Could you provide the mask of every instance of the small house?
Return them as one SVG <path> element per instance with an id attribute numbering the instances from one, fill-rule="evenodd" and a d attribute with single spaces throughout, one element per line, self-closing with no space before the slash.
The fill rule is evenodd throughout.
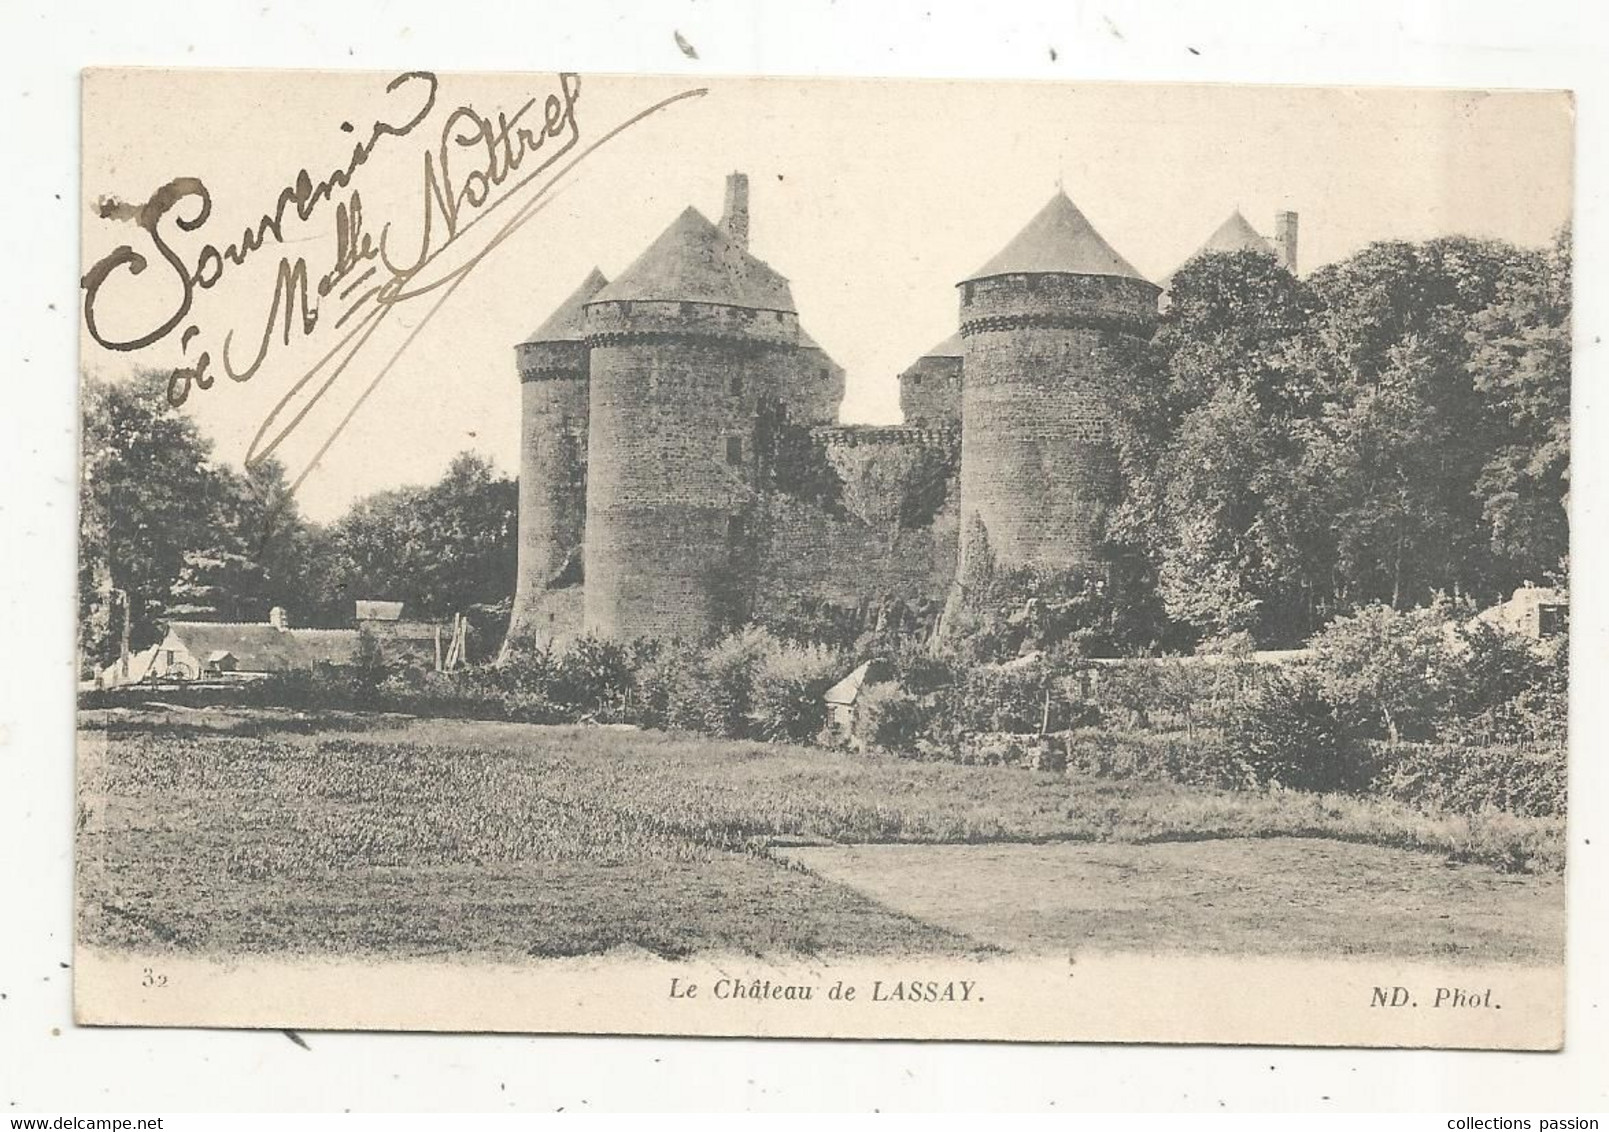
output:
<path id="1" fill-rule="evenodd" d="M 1477 615 L 1477 620 L 1525 637 L 1536 643 L 1561 635 L 1568 628 L 1568 598 L 1564 592 L 1553 588 L 1528 585 L 1517 588 L 1509 600 L 1489 608 Z"/>
<path id="2" fill-rule="evenodd" d="M 865 700 L 864 693 L 873 686 L 891 681 L 894 675 L 892 665 L 886 660 L 874 658 L 863 663 L 827 690 L 823 695 L 825 710 L 825 736 L 828 742 L 837 745 L 858 746 L 857 731 Z"/>

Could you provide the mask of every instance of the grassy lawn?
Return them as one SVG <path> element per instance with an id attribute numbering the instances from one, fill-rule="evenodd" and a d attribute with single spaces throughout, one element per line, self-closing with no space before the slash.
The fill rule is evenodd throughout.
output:
<path id="1" fill-rule="evenodd" d="M 595 953 L 627 945 L 670 956 L 703 949 L 772 953 L 970 952 L 997 941 L 924 905 L 914 915 L 900 902 L 788 863 L 777 845 L 1125 842 L 1136 860 L 1208 860 L 1200 845 L 1149 846 L 1145 843 L 1255 837 L 1324 837 L 1424 850 L 1396 855 L 1451 877 L 1441 860 L 1481 856 L 1481 821 L 1427 817 L 1377 803 L 1299 795 L 1237 795 L 1158 784 L 1080 780 L 1058 774 L 934 763 L 637 731 L 357 716 L 309 721 L 274 713 L 211 710 L 86 712 L 81 750 L 80 933 L 86 943 L 205 951 L 521 956 Z M 1237 866 L 1251 878 L 1275 861 L 1292 887 L 1328 868 L 1326 842 L 1293 843 L 1276 853 L 1243 849 Z M 1322 906 L 1313 918 L 1265 908 L 1260 930 L 1268 949 L 1333 948 L 1335 931 L 1292 942 L 1286 929 L 1325 918 Z M 1089 945 L 1125 945 L 1137 938 L 1131 927 L 1088 908 Z M 1563 898 L 1552 878 L 1526 878 L 1516 896 L 1545 910 Z M 1424 915 L 1448 914 L 1460 897 L 1457 885 L 1425 883 Z M 1157 916 L 1191 893 L 1188 871 L 1159 879 Z M 1533 818 L 1519 833 L 1545 846 L 1559 831 Z"/>

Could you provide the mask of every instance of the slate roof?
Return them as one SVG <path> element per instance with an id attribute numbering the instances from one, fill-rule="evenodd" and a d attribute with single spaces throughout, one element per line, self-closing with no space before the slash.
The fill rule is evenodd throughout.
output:
<path id="1" fill-rule="evenodd" d="M 1213 233 L 1195 254 L 1214 253 L 1231 253 L 1248 250 L 1255 251 L 1270 255 L 1276 255 L 1273 245 L 1255 230 L 1237 208 Z"/>
<path id="2" fill-rule="evenodd" d="M 360 635 L 357 629 L 279 629 L 265 623 L 200 622 L 169 622 L 169 636 L 176 639 L 192 657 L 205 658 L 216 652 L 226 651 L 234 656 L 239 670 L 247 672 L 270 672 L 312 667 L 317 663 L 350 664 L 356 659 Z"/>
<path id="3" fill-rule="evenodd" d="M 690 206 L 613 282 L 592 296 L 590 303 L 661 300 L 699 302 L 754 309 L 797 313 L 787 279 L 748 251 L 700 213 Z"/>
<path id="4" fill-rule="evenodd" d="M 823 695 L 824 701 L 830 704 L 853 704 L 863 688 L 869 684 L 884 682 L 890 678 L 889 665 L 887 661 L 879 659 L 873 659 L 862 663 L 849 674 L 826 691 Z"/>
<path id="5" fill-rule="evenodd" d="M 999 253 L 966 278 L 972 280 L 1007 274 L 1072 274 L 1114 276 L 1144 280 L 1143 276 L 1110 246 L 1064 192 L 1058 191 L 1047 204 Z"/>
<path id="6" fill-rule="evenodd" d="M 1252 251 L 1277 257 L 1276 249 L 1269 240 L 1257 232 L 1237 208 L 1184 263 L 1201 255 L 1211 253 L 1232 254 L 1244 251 Z M 1183 267 L 1182 262 L 1179 267 L 1162 279 L 1164 289 L 1170 288 L 1173 279 Z"/>
<path id="7" fill-rule="evenodd" d="M 597 268 L 593 268 L 579 287 L 564 300 L 535 331 L 524 340 L 524 344 L 578 341 L 583 337 L 584 307 L 589 300 L 608 285 L 607 279 Z"/>

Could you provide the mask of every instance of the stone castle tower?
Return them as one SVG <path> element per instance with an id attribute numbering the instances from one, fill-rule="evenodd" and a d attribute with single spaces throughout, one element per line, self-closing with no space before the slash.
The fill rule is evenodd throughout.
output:
<path id="1" fill-rule="evenodd" d="M 729 180 L 726 211 L 719 227 L 690 207 L 611 284 L 593 295 L 586 307 L 585 333 L 590 352 L 589 462 L 586 493 L 584 627 L 605 636 L 701 639 L 746 615 L 755 567 L 753 527 L 758 471 L 756 444 L 762 405 L 780 396 L 798 373 L 800 333 L 795 305 L 786 279 L 748 251 L 748 180 L 738 173 Z"/>
<path id="2" fill-rule="evenodd" d="M 589 353 L 584 340 L 584 305 L 608 282 L 595 268 L 575 291 L 515 350 L 522 402 L 516 594 L 504 649 L 519 649 L 534 645 L 549 637 L 547 624 L 552 612 L 543 608 L 546 593 L 578 577 L 586 511 L 586 478 L 589 413 Z"/>
<path id="3" fill-rule="evenodd" d="M 1105 569 L 1101 551 L 1106 512 L 1119 486 L 1107 407 L 1107 393 L 1130 379 L 1107 346 L 1110 334 L 1148 339 L 1156 323 L 1160 290 L 1114 251 L 1064 193 L 1059 192 L 1001 252 L 959 285 L 962 349 L 961 563 L 963 570 L 983 539 L 999 564 Z"/>

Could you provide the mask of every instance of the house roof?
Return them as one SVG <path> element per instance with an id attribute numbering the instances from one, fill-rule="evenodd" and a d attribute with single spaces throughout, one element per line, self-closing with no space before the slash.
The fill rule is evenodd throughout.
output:
<path id="1" fill-rule="evenodd" d="M 797 312 L 787 279 L 749 251 L 696 210 L 690 206 L 613 282 L 591 297 L 590 303 L 663 300 L 699 302 L 754 309 Z"/>
<path id="2" fill-rule="evenodd" d="M 1111 247 L 1063 191 L 1059 191 L 1001 251 L 966 279 L 973 280 L 1008 274 L 1074 274 L 1124 277 L 1143 280 L 1143 276 Z"/>
<path id="3" fill-rule="evenodd" d="M 963 356 L 962 338 L 958 329 L 956 332 L 924 353 L 922 357 L 958 358 Z"/>
<path id="4" fill-rule="evenodd" d="M 865 685 L 883 682 L 888 679 L 888 666 L 886 661 L 878 659 L 865 661 L 823 694 L 824 701 L 830 704 L 853 704 Z"/>
<path id="5" fill-rule="evenodd" d="M 356 600 L 355 605 L 355 620 L 395 621 L 400 620 L 405 603 L 400 601 Z"/>
<path id="6" fill-rule="evenodd" d="M 121 671 L 121 657 L 103 669 L 101 675 L 102 684 L 109 687 L 138 682 L 145 679 L 150 673 L 157 660 L 160 646 L 154 644 L 141 652 L 132 653 L 129 658 L 129 669 L 126 677 Z"/>
<path id="7" fill-rule="evenodd" d="M 356 659 L 360 635 L 357 629 L 279 629 L 265 623 L 200 622 L 173 621 L 169 625 L 168 635 L 194 657 L 204 658 L 222 650 L 234 655 L 240 671 L 265 672 L 311 667 L 318 663 L 349 664 Z"/>
<path id="8" fill-rule="evenodd" d="M 591 298 L 608 285 L 607 279 L 597 268 L 593 268 L 580 285 L 549 316 L 543 323 L 524 340 L 524 344 L 577 341 L 582 340 L 584 325 L 584 307 Z"/>

